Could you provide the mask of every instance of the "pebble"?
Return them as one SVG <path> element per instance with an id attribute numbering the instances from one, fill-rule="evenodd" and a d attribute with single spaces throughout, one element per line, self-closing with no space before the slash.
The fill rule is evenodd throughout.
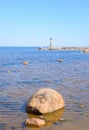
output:
<path id="1" fill-rule="evenodd" d="M 88 113 L 84 113 L 84 116 L 89 116 L 89 114 Z"/>
<path id="2" fill-rule="evenodd" d="M 61 117 L 60 121 L 64 121 L 63 117 L 62 119 Z"/>
<path id="3" fill-rule="evenodd" d="M 61 59 L 56 60 L 59 62 L 63 62 L 65 60 Z"/>
<path id="4" fill-rule="evenodd" d="M 7 73 L 8 73 L 12 72 L 8 70 Z"/>
<path id="5" fill-rule="evenodd" d="M 28 61 L 24 61 L 23 63 L 24 65 L 28 65 L 30 63 Z"/>
<path id="6" fill-rule="evenodd" d="M 40 119 L 44 119 L 44 118 L 41 114 L 39 117 Z"/>
<path id="7" fill-rule="evenodd" d="M 84 108 L 85 106 L 81 104 L 82 105 L 79 105 L 80 108 Z"/>

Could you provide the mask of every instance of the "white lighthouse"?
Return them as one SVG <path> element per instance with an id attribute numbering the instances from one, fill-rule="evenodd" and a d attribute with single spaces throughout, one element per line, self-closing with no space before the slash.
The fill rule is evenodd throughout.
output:
<path id="1" fill-rule="evenodd" d="M 52 45 L 52 38 L 50 38 L 50 47 L 49 45 L 50 50 L 51 50 L 53 46 Z"/>

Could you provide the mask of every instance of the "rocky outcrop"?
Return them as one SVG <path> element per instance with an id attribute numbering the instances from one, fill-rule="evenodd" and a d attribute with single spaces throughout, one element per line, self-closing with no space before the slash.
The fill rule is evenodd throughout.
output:
<path id="1" fill-rule="evenodd" d="M 34 114 L 38 113 L 36 114 L 46 113 L 53 112 L 64 107 L 65 105 L 62 95 L 56 91 L 52 89 L 48 88 L 44 88 L 40 89 L 35 93 L 33 95 L 29 100 L 27 105 L 26 110 L 28 113 L 36 113 Z"/>

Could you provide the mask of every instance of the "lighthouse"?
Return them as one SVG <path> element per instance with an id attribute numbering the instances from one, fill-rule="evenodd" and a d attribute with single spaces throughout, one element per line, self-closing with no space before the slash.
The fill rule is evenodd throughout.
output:
<path id="1" fill-rule="evenodd" d="M 52 48 L 52 38 L 50 38 L 50 46 L 49 47 L 51 51 Z"/>

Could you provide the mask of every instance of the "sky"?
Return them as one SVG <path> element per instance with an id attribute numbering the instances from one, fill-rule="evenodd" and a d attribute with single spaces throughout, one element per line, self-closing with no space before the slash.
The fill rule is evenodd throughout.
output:
<path id="1" fill-rule="evenodd" d="M 89 0 L 0 0 L 0 46 L 49 46 L 49 41 L 51 36 L 53 40 L 53 42 L 52 40 L 54 46 L 89 46 Z"/>

